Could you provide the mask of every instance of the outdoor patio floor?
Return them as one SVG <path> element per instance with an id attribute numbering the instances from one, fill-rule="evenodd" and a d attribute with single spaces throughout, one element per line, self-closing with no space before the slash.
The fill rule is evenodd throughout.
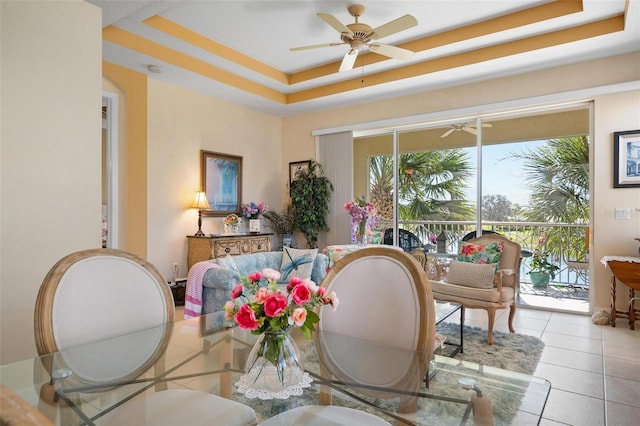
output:
<path id="1" fill-rule="evenodd" d="M 579 313 L 589 313 L 589 291 L 587 287 L 571 286 L 555 286 L 550 284 L 546 289 L 535 288 L 528 282 L 520 282 L 520 292 L 517 301 L 518 305 L 536 308 Z"/>

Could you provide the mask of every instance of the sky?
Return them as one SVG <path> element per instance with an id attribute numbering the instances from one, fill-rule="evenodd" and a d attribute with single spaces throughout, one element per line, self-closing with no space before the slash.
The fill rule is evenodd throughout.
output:
<path id="1" fill-rule="evenodd" d="M 505 195 L 510 202 L 524 206 L 528 205 L 530 192 L 525 181 L 524 160 L 511 158 L 502 160 L 511 153 L 520 153 L 531 150 L 544 145 L 546 141 L 539 141 L 521 142 L 483 146 L 483 195 Z M 475 201 L 477 188 L 475 177 L 469 182 L 468 199 Z M 469 156 L 471 163 L 475 165 L 477 160 L 476 147 L 465 149 Z"/>

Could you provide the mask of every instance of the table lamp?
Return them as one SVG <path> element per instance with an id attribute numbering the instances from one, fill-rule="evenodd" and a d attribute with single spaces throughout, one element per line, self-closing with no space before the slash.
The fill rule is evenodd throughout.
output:
<path id="1" fill-rule="evenodd" d="M 196 194 L 193 202 L 190 208 L 194 208 L 198 209 L 198 230 L 195 234 L 195 236 L 204 237 L 205 235 L 201 228 L 202 222 L 202 210 L 211 209 L 207 199 L 205 191 L 199 190 Z"/>

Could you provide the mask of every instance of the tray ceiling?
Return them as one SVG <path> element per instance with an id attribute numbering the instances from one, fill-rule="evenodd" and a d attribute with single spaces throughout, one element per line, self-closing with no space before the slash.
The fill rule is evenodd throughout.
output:
<path id="1" fill-rule="evenodd" d="M 371 1 L 361 2 L 298 0 L 292 1 L 251 1 L 189 0 L 157 1 L 88 0 L 103 9 L 103 60 L 147 74 L 152 78 L 280 116 L 286 116 L 355 104 L 459 84 L 640 50 L 640 0 L 572 0 L 552 1 L 518 0 L 507 1 L 485 0 Z M 346 7 L 356 3 L 364 4 L 366 10 L 359 20 L 374 28 L 409 13 L 415 17 L 419 25 L 381 39 L 383 43 L 415 51 L 413 58 L 405 62 L 368 52 L 366 48 L 360 53 L 352 71 L 337 72 L 348 46 L 344 45 L 292 52 L 291 47 L 340 42 L 340 34 L 315 14 L 328 13 L 345 25 L 355 22 Z M 149 64 L 159 67 L 160 73 L 149 71 Z"/>

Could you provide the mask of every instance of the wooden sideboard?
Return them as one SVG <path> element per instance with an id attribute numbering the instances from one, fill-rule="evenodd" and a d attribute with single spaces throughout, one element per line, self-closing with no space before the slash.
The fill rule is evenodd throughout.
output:
<path id="1" fill-rule="evenodd" d="M 237 255 L 271 251 L 271 245 L 272 233 L 264 233 L 260 234 L 215 235 L 202 237 L 188 236 L 188 252 L 187 263 L 189 270 L 195 263 L 217 257 L 223 257 L 227 255 Z"/>

